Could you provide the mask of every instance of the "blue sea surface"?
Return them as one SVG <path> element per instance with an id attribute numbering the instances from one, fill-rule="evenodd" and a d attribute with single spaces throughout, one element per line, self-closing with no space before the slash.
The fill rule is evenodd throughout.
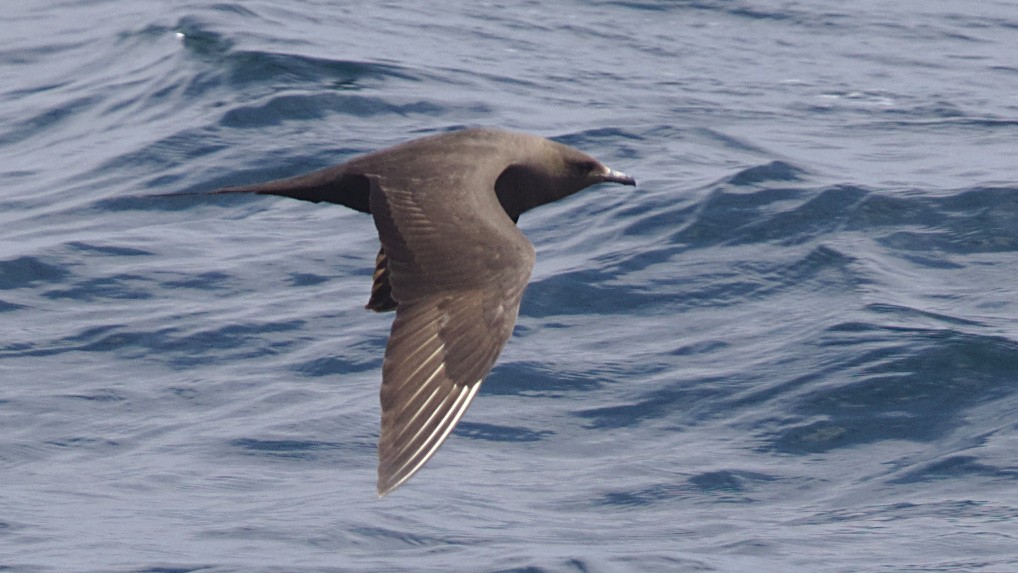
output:
<path id="1" fill-rule="evenodd" d="M 1007 1 L 856 2 L 737 0 L 498 3 L 193 2 L 59 0 L 8 3 L 0 20 L 0 570 L 16 572 L 614 571 L 1018 571 L 1018 4 Z M 514 335 L 455 433 L 420 474 L 381 501 L 374 492 L 381 361 L 392 315 L 365 311 L 379 241 L 370 217 L 341 207 L 260 196 L 152 196 L 270 180 L 326 166 L 415 137 L 478 124 L 552 136 L 636 177 L 638 187 L 600 186 L 524 215 L 519 223 L 539 254 Z"/>

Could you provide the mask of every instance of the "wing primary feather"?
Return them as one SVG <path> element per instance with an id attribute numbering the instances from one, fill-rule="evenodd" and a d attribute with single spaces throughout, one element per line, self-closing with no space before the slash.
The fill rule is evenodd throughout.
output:
<path id="1" fill-rule="evenodd" d="M 421 370 L 437 356 L 445 350 L 445 344 L 440 342 L 440 344 L 427 357 L 420 361 L 413 371 L 406 375 L 404 379 L 408 381 L 413 380 Z M 433 335 L 405 358 L 408 362 L 415 354 L 421 351 L 433 340 L 439 338 L 437 333 Z"/>
<path id="2" fill-rule="evenodd" d="M 463 415 L 481 385 L 481 379 L 474 384 L 463 387 L 438 426 L 421 446 L 395 470 L 379 476 L 378 489 L 379 498 L 402 484 L 423 467 L 426 462 L 430 459 L 445 440 Z"/>
<path id="3" fill-rule="evenodd" d="M 407 439 L 398 439 L 393 441 L 402 445 L 394 449 L 389 457 L 396 459 L 403 458 L 406 450 L 414 445 L 436 417 L 443 409 L 444 404 L 449 400 L 449 394 L 443 396 L 440 400 L 433 408 L 427 409 L 426 407 L 434 398 L 439 391 L 441 389 L 437 387 L 409 421 L 415 421 L 425 410 L 429 411 L 426 419 L 421 424 L 412 424 L 408 423 L 404 425 L 404 430 L 415 430 L 412 436 Z M 403 431 L 395 437 L 402 438 Z"/>
<path id="4" fill-rule="evenodd" d="M 447 433 L 446 429 L 452 430 L 445 425 L 451 416 L 456 413 L 464 397 L 469 391 L 469 387 L 462 387 L 457 394 L 450 394 L 442 403 L 429 417 L 422 429 L 431 426 L 434 419 L 436 422 L 424 438 L 409 455 L 405 455 L 405 450 L 402 456 L 403 462 L 397 469 L 397 474 L 420 458 L 422 453 L 434 451 Z M 414 446 L 417 436 L 409 443 L 403 448 Z M 441 418 L 435 420 L 437 414 L 442 414 Z M 423 456 L 429 458 L 430 454 Z"/>
<path id="5" fill-rule="evenodd" d="M 435 395 L 443 389 L 442 385 L 440 384 L 434 387 L 430 395 L 413 410 L 413 414 L 409 418 L 402 421 L 400 430 L 394 434 L 394 438 L 401 438 L 406 431 L 414 427 L 413 423 L 426 409 L 427 404 L 431 402 Z M 423 390 L 428 389 L 428 384 L 422 384 L 414 393 L 410 398 L 403 402 L 403 408 L 397 414 L 405 413 L 409 408 L 414 407 L 414 403 Z M 429 379 L 429 381 L 444 369 L 444 365 L 440 365 Z M 399 439 L 394 439 L 393 443 L 399 443 L 404 440 Z M 420 425 L 425 426 L 430 420 L 430 418 Z M 435 410 L 439 409 L 436 406 Z"/>

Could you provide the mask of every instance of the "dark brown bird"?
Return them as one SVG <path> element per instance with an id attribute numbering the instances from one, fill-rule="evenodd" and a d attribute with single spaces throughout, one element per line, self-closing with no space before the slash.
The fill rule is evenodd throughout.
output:
<path id="1" fill-rule="evenodd" d="M 252 193 L 276 195 L 315 202 L 337 203 L 372 215 L 381 240 L 370 299 L 365 307 L 375 311 L 396 310 L 384 357 L 380 398 L 382 409 L 377 489 L 380 497 L 404 483 L 430 459 L 463 415 L 511 334 L 535 259 L 535 249 L 515 224 L 522 213 L 605 181 L 635 186 L 634 178 L 610 169 L 581 151 L 537 136 L 478 127 L 421 138 L 304 175 L 257 185 L 224 188 L 215 193 Z"/>

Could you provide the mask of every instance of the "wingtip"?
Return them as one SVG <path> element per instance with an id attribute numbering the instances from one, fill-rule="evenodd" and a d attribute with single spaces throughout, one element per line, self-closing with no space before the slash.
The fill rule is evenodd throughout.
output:
<path id="1" fill-rule="evenodd" d="M 380 475 L 376 489 L 379 500 L 383 498 L 402 485 L 411 476 L 408 475 L 399 480 L 394 482 L 392 475 L 387 478 Z"/>
<path id="2" fill-rule="evenodd" d="M 404 483 L 416 472 L 412 472 L 403 474 L 390 473 L 386 470 L 380 468 L 379 471 L 376 489 L 379 499 L 384 497 L 399 487 Z"/>
<path id="3" fill-rule="evenodd" d="M 379 499 L 383 498 L 401 485 L 410 478 L 412 474 L 406 475 L 395 473 L 391 467 L 384 465 L 380 462 L 378 468 L 376 489 Z"/>
<path id="4" fill-rule="evenodd" d="M 376 489 L 377 495 L 379 499 L 382 499 L 396 487 L 384 483 L 380 476 Z"/>

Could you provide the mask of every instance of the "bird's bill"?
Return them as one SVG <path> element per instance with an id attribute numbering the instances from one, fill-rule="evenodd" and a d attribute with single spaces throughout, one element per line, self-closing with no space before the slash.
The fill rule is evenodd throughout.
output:
<path id="1" fill-rule="evenodd" d="M 607 182 L 612 182 L 627 185 L 635 186 L 636 182 L 634 178 L 624 173 L 606 168 L 607 172 L 601 178 L 602 181 Z"/>

